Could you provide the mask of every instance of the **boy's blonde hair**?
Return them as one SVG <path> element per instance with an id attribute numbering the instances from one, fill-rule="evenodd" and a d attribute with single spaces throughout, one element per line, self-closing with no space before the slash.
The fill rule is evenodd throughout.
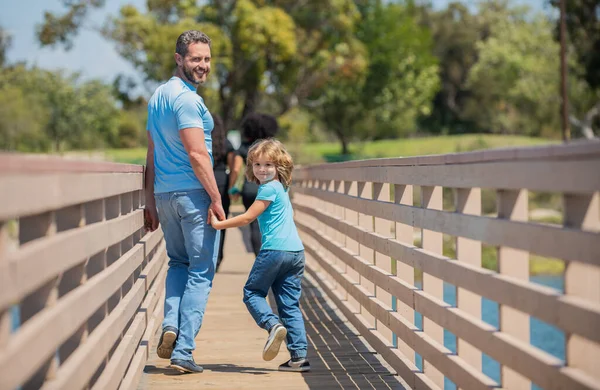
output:
<path id="1" fill-rule="evenodd" d="M 281 142 L 272 138 L 267 139 L 257 140 L 249 149 L 247 158 L 246 177 L 248 181 L 260 184 L 260 182 L 255 176 L 253 170 L 253 163 L 260 157 L 262 157 L 273 162 L 276 167 L 278 178 L 286 190 L 290 187 L 292 178 L 293 162 L 291 155 L 287 151 Z"/>

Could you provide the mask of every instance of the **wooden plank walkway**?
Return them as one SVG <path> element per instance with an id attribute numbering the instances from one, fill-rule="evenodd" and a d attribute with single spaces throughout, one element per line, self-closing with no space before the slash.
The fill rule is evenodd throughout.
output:
<path id="1" fill-rule="evenodd" d="M 200 374 L 181 375 L 168 368 L 169 361 L 157 358 L 154 348 L 160 334 L 155 334 L 150 356 L 139 385 L 138 389 L 196 389 L 203 388 L 226 389 L 404 389 L 401 379 L 379 357 L 321 291 L 309 277 L 305 278 L 301 305 L 305 317 L 309 346 L 308 356 L 312 367 L 310 372 L 302 374 L 278 372 L 277 366 L 290 358 L 287 350 L 283 344 L 280 353 L 272 362 L 262 361 L 262 350 L 267 335 L 265 331 L 257 327 L 242 301 L 242 289 L 254 259 L 253 254 L 248 250 L 247 229 L 229 229 L 226 236 L 225 259 L 220 271 L 216 276 L 201 330 L 196 340 L 197 346 L 194 356 L 196 362 L 204 367 L 205 371 Z"/>

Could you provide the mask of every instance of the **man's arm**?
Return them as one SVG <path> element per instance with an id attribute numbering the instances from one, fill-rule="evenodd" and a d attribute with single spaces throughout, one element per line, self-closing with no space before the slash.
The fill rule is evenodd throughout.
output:
<path id="1" fill-rule="evenodd" d="M 210 156 L 206 147 L 204 133 L 203 129 L 191 127 L 180 130 L 180 137 L 189 157 L 191 165 L 196 176 L 211 198 L 211 205 L 210 207 L 219 219 L 222 220 L 226 218 L 221 202 L 221 197 L 215 179 Z"/>
<path id="2" fill-rule="evenodd" d="M 147 130 L 148 146 L 146 160 L 146 165 L 144 181 L 145 193 L 145 198 L 144 223 L 146 231 L 153 231 L 158 228 L 159 222 L 154 195 L 154 181 L 155 177 L 154 156 L 154 144 L 150 132 Z"/>
<path id="3" fill-rule="evenodd" d="M 235 217 L 221 221 L 217 220 L 213 215 L 209 213 L 209 219 L 210 223 L 215 229 L 220 230 L 230 228 L 238 227 L 247 225 L 253 221 L 266 210 L 266 208 L 270 205 L 271 201 L 263 200 L 255 200 L 254 202 L 246 212 Z"/>

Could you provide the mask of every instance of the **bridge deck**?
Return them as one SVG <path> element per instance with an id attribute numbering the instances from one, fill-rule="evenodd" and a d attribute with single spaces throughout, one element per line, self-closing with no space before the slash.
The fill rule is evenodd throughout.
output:
<path id="1" fill-rule="evenodd" d="M 312 282 L 309 277 L 305 278 L 303 296 L 301 304 L 306 323 L 309 345 L 309 355 L 312 371 L 304 374 L 277 372 L 277 366 L 290 358 L 284 344 L 276 359 L 270 362 L 263 361 L 261 355 L 267 333 L 256 326 L 242 301 L 242 289 L 253 261 L 253 255 L 247 250 L 246 229 L 230 229 L 226 235 L 225 259 L 220 272 L 216 276 L 206 312 L 203 326 L 196 340 L 197 346 L 194 356 L 196 362 L 204 367 L 205 371 L 201 374 L 180 375 L 168 368 L 168 361 L 156 357 L 155 347 L 159 334 L 155 336 L 150 356 L 139 385 L 139 389 L 196 389 L 200 388 L 237 389 L 404 389 L 400 379 L 395 374 L 364 341 L 346 319 Z"/>

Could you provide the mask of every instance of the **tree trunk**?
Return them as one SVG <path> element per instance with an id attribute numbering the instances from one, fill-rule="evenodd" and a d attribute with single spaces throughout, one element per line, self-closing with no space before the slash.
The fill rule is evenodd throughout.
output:
<path id="1" fill-rule="evenodd" d="M 349 153 L 348 146 L 348 142 L 346 138 L 347 137 L 341 137 L 340 142 L 341 140 L 342 146 L 342 154 L 344 155 L 348 155 Z"/>
<path id="2" fill-rule="evenodd" d="M 347 135 L 343 132 L 343 130 L 338 128 L 335 132 L 341 144 L 342 148 L 341 152 L 344 156 L 345 155 L 349 154 L 349 150 L 348 146 L 349 142 Z"/>
<path id="3" fill-rule="evenodd" d="M 246 91 L 244 106 L 242 114 L 242 118 L 244 118 L 249 114 L 255 111 L 258 105 L 259 101 L 259 95 L 258 88 L 253 88 Z"/>

